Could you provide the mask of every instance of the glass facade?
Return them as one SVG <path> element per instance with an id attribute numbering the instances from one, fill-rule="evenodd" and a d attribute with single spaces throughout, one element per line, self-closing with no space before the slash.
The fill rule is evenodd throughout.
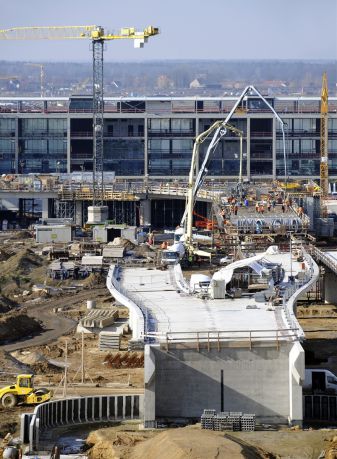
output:
<path id="1" fill-rule="evenodd" d="M 219 119 L 225 120 L 236 101 L 235 97 L 231 99 L 167 98 L 156 98 L 127 100 L 122 98 L 105 100 L 104 137 L 104 166 L 107 171 L 115 171 L 117 176 L 142 176 L 147 173 L 150 177 L 188 177 L 193 146 L 197 134 L 203 132 Z M 92 97 L 71 97 L 68 104 L 64 100 L 61 105 L 56 100 L 14 101 L 17 112 L 7 110 L 11 103 L 4 103 L 0 112 L 0 173 L 43 173 L 67 171 L 92 170 L 93 162 Z M 281 128 L 266 104 L 257 97 L 248 96 L 240 109 L 236 111 L 229 123 L 244 132 L 242 167 L 243 174 L 254 178 L 267 176 L 284 177 L 284 154 Z M 307 103 L 306 110 L 301 113 L 298 101 L 269 97 L 268 101 L 278 110 L 285 124 L 287 175 L 319 178 L 320 148 L 320 119 L 319 104 L 316 99 Z M 240 167 L 239 136 L 229 131 L 219 143 L 208 164 L 208 175 L 221 178 L 238 176 Z M 329 135 L 328 146 L 330 175 L 337 175 L 337 125 L 336 98 L 332 97 L 328 122 Z M 212 137 L 211 133 L 209 138 L 200 145 L 198 162 L 200 168 Z"/>
<path id="2" fill-rule="evenodd" d="M 115 140 L 106 140 L 104 143 L 104 158 L 105 170 L 110 171 L 115 171 L 116 175 L 129 176 L 135 176 L 144 175 L 144 140 L 117 139 Z"/>
<path id="3" fill-rule="evenodd" d="M 239 174 L 240 166 L 240 142 L 238 138 L 232 138 L 220 141 L 210 159 L 208 170 L 208 175 L 215 176 L 223 175 L 234 176 Z M 199 167 L 201 167 L 208 149 L 210 141 L 205 141 L 201 146 L 199 152 L 200 152 Z M 243 174 L 246 174 L 247 166 L 246 141 L 243 141 L 242 168 Z"/>
<path id="4" fill-rule="evenodd" d="M 148 142 L 148 156 L 149 158 L 148 165 L 149 176 L 186 176 L 189 172 L 192 154 L 193 144 L 193 139 L 150 139 Z"/>
<path id="5" fill-rule="evenodd" d="M 14 118 L 0 118 L 0 173 L 15 173 L 15 157 L 16 145 L 15 141 L 16 121 Z"/>
<path id="6" fill-rule="evenodd" d="M 42 173 L 67 172 L 67 120 L 64 118 L 57 119 L 37 118 L 28 118 L 19 120 L 18 157 L 18 173 Z"/>

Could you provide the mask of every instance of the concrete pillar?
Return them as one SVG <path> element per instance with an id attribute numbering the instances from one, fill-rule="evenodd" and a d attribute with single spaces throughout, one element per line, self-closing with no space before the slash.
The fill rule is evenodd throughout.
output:
<path id="1" fill-rule="evenodd" d="M 49 199 L 47 198 L 43 198 L 42 201 L 42 220 L 49 218 Z"/>
<path id="2" fill-rule="evenodd" d="M 251 118 L 247 117 L 247 132 L 246 136 L 247 136 L 246 146 L 247 164 L 247 179 L 250 180 L 250 144 L 251 140 L 250 131 L 250 119 Z"/>
<path id="3" fill-rule="evenodd" d="M 277 179 L 276 178 L 276 135 L 276 120 L 277 119 L 273 118 L 272 125 L 272 138 L 273 136 L 272 145 L 272 168 L 273 180 Z"/>
<path id="4" fill-rule="evenodd" d="M 70 173 L 71 171 L 71 120 L 69 115 L 68 114 L 67 121 L 67 173 Z"/>
<path id="5" fill-rule="evenodd" d="M 140 225 L 151 225 L 151 200 L 147 199 L 146 200 L 142 200 L 140 201 L 139 214 Z"/>
<path id="6" fill-rule="evenodd" d="M 15 173 L 18 174 L 19 172 L 19 120 L 17 117 L 15 120 Z"/>
<path id="7" fill-rule="evenodd" d="M 83 226 L 83 220 L 84 222 L 83 215 L 83 201 L 76 201 L 75 204 L 75 224 L 81 227 Z"/>
<path id="8" fill-rule="evenodd" d="M 293 346 L 289 353 L 289 424 L 294 425 L 302 425 L 303 419 L 303 407 L 302 386 L 304 382 L 305 376 L 305 362 L 304 351 L 300 343 L 296 342 Z"/>
<path id="9" fill-rule="evenodd" d="M 144 382 L 146 401 L 143 406 L 144 406 L 144 426 L 149 428 L 156 419 L 155 398 L 156 400 L 155 387 L 155 360 L 154 349 L 160 346 L 155 346 L 145 345 L 144 352 L 144 358 L 146 363 L 144 366 Z"/>
<path id="10" fill-rule="evenodd" d="M 149 171 L 148 170 L 148 119 L 147 114 L 145 114 L 144 119 L 144 177 L 147 178 L 148 178 Z"/>
<path id="11" fill-rule="evenodd" d="M 331 303 L 337 305 L 337 291 L 336 286 L 337 278 L 336 274 L 328 270 L 326 270 L 324 278 L 325 290 L 325 300 L 327 303 Z"/>

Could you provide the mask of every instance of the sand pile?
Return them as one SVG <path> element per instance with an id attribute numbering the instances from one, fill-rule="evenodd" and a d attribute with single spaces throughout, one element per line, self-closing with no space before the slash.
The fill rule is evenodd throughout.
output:
<path id="1" fill-rule="evenodd" d="M 15 359 L 27 365 L 31 365 L 35 364 L 39 362 L 47 361 L 43 354 L 36 352 L 23 351 L 23 352 L 19 351 L 15 351 L 10 354 L 15 358 Z"/>
<path id="2" fill-rule="evenodd" d="M 130 240 L 121 237 L 117 237 L 107 245 L 119 247 L 124 247 L 126 251 L 131 250 L 133 250 L 135 246 Z"/>
<path id="3" fill-rule="evenodd" d="M 185 428 L 171 429 L 161 432 L 145 431 L 125 432 L 112 428 L 98 430 L 91 433 L 87 440 L 88 444 L 93 445 L 89 453 L 90 459 L 181 459 L 244 459 L 258 459 L 270 457 L 271 456 L 263 454 L 264 452 L 248 446 L 242 446 L 228 438 L 224 438 L 223 434 L 215 432 L 203 430 L 196 426 L 190 426 Z"/>
<path id="4" fill-rule="evenodd" d="M 32 251 L 25 248 L 20 250 L 14 255 L 7 259 L 6 263 L 4 263 L 2 267 L 1 274 L 3 276 L 7 274 L 14 275 L 27 275 L 34 269 L 43 265 L 43 259 Z"/>
<path id="5" fill-rule="evenodd" d="M 135 247 L 134 251 L 134 255 L 137 257 L 142 258 L 148 258 L 146 257 L 154 258 L 156 255 L 156 251 L 146 244 L 142 244 L 142 245 Z"/>
<path id="6" fill-rule="evenodd" d="M 0 344 L 7 342 L 16 341 L 23 338 L 29 336 L 27 335 L 35 334 L 41 331 L 42 329 L 41 323 L 23 313 L 16 312 L 18 313 L 7 313 L 3 315 L 0 319 Z"/>
<path id="7" fill-rule="evenodd" d="M 147 437 L 139 433 L 127 432 L 118 431 L 110 428 L 91 432 L 86 441 L 88 445 L 93 445 L 89 453 L 89 459 L 120 459 L 130 457 L 127 452 L 138 443 L 142 441 Z"/>
<path id="8" fill-rule="evenodd" d="M 28 238 L 33 238 L 33 234 L 30 231 L 26 230 L 17 230 L 19 231 L 15 231 L 11 236 L 11 239 L 21 240 L 30 239 Z"/>
<path id="9" fill-rule="evenodd" d="M 236 459 L 260 457 L 246 454 L 248 453 L 243 454 L 241 446 L 212 432 L 187 427 L 183 428 L 168 430 L 159 434 L 152 438 L 140 444 L 136 445 L 129 457 L 132 459 L 193 459 L 229 459 L 227 458 Z"/>

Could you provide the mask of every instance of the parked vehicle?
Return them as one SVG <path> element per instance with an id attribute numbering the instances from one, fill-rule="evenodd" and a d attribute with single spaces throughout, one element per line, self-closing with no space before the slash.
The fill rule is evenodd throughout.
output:
<path id="1" fill-rule="evenodd" d="M 328 392 L 337 393 L 337 377 L 330 371 L 326 369 L 305 369 L 305 381 L 303 385 L 303 390 L 310 391 L 314 393 L 321 392 Z"/>

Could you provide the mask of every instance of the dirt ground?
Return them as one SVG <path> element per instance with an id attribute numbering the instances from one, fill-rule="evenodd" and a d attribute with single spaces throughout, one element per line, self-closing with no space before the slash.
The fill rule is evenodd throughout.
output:
<path id="1" fill-rule="evenodd" d="M 143 391 L 143 352 L 131 353 L 126 350 L 130 333 L 123 334 L 120 351 L 109 353 L 98 351 L 98 335 L 84 334 L 85 386 L 80 386 L 81 372 L 82 337 L 71 324 L 66 333 L 56 318 L 66 318 L 75 323 L 86 314 L 86 299 L 96 299 L 98 309 L 116 307 L 104 285 L 104 279 L 90 277 L 83 282 L 83 289 L 69 294 L 63 292 L 60 296 L 50 297 L 32 292 L 32 284 L 45 282 L 60 287 L 62 283 L 45 279 L 47 260 L 36 253 L 36 243 L 25 233 L 21 239 L 16 235 L 6 238 L 0 237 L 0 339 L 2 329 L 13 339 L 25 338 L 13 350 L 0 345 L 1 386 L 12 382 L 18 372 L 31 371 L 36 374 L 36 386 L 41 387 L 47 385 L 52 387 L 57 397 L 62 395 L 63 386 L 61 382 L 64 373 L 63 369 L 56 366 L 55 362 L 62 366 L 67 358 L 69 392 L 82 395 L 117 390 L 130 391 Z M 89 435 L 88 441 L 92 446 L 90 459 L 149 459 L 268 458 L 297 459 L 318 458 L 321 452 L 335 445 L 332 441 L 335 430 L 290 430 L 228 433 L 201 430 L 199 425 L 182 428 L 152 431 L 142 431 L 135 427 L 125 426 L 96 430 Z M 337 373 L 337 308 L 332 305 L 312 305 L 298 308 L 298 317 L 306 333 L 305 347 L 307 364 L 320 365 Z M 18 434 L 20 413 L 32 410 L 26 406 L 5 411 L 0 408 L 0 438 L 8 432 Z M 126 308 L 117 308 L 121 319 L 128 315 Z M 23 328 L 11 327 L 12 320 L 16 323 L 23 321 Z M 55 328 L 48 341 L 43 338 L 52 331 L 45 328 Z M 31 314 L 29 319 L 16 319 L 27 313 Z M 330 459 L 337 458 L 328 452 L 325 457 Z M 71 285 L 69 280 L 62 285 Z M 68 353 L 65 357 L 66 341 Z M 37 323 L 42 329 L 35 329 Z M 57 314 L 52 312 L 57 307 Z"/>
<path id="2" fill-rule="evenodd" d="M 124 426 L 101 429 L 91 432 L 87 439 L 87 444 L 92 445 L 89 455 L 90 459 L 213 459 L 237 459 L 241 458 L 250 459 L 317 459 L 322 452 L 326 452 L 323 457 L 331 459 L 336 456 L 329 455 L 328 449 L 333 449 L 336 431 L 331 429 L 321 430 L 294 430 L 283 428 L 277 431 L 235 432 L 217 432 L 200 429 L 200 423 L 196 425 L 180 428 L 152 431 L 141 431 Z"/>

